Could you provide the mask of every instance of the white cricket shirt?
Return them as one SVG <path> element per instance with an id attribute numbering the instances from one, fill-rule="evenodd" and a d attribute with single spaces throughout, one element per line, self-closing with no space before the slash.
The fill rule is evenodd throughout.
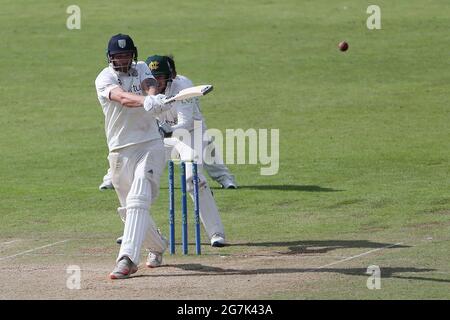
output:
<path id="1" fill-rule="evenodd" d="M 128 146 L 156 139 L 161 139 L 155 117 L 148 112 L 142 107 L 132 108 L 124 107 L 120 103 L 110 100 L 109 97 L 111 90 L 117 87 L 121 87 L 124 91 L 140 95 L 143 95 L 141 83 L 146 78 L 154 78 L 145 62 L 140 61 L 133 64 L 128 73 L 117 72 L 110 66 L 103 69 L 97 77 L 95 83 L 98 99 L 102 107 L 105 118 L 105 130 L 109 151 L 113 151 Z"/>

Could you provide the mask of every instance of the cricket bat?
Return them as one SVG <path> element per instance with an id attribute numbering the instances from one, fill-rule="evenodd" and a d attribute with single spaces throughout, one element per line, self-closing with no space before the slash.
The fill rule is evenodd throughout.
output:
<path id="1" fill-rule="evenodd" d="M 174 101 L 184 100 L 189 98 L 203 96 L 207 94 L 213 90 L 213 86 L 211 85 L 200 85 L 181 90 L 178 94 L 174 95 L 175 96 L 168 97 L 165 99 L 164 104 L 170 103 Z"/>

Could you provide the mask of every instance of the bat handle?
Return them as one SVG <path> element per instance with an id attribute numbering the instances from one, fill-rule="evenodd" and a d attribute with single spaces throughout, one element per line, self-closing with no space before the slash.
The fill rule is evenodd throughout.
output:
<path id="1" fill-rule="evenodd" d="M 175 101 L 174 97 L 176 96 L 171 96 L 167 97 L 164 101 L 164 104 L 167 104 L 172 102 Z"/>

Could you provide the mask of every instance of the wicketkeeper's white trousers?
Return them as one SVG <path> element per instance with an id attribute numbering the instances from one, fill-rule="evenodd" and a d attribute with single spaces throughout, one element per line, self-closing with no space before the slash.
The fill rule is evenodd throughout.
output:
<path id="1" fill-rule="evenodd" d="M 202 164 L 198 164 L 199 192 L 199 204 L 200 218 L 208 236 L 210 238 L 215 234 L 219 234 L 225 237 L 224 227 L 214 198 L 208 185 L 207 180 L 203 174 Z M 174 159 L 178 159 L 182 161 L 186 161 L 186 174 L 187 190 L 194 201 L 193 190 L 193 180 L 192 161 L 199 161 L 195 151 L 191 146 L 193 143 L 193 136 L 191 141 L 181 141 L 175 137 L 170 138 L 165 138 L 164 143 L 166 150 L 166 154 L 167 160 Z M 176 167 L 175 173 L 179 172 Z"/>

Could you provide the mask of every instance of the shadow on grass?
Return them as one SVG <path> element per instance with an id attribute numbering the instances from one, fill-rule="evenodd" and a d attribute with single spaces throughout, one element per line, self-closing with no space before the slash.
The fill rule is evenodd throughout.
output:
<path id="1" fill-rule="evenodd" d="M 244 186 L 239 185 L 237 190 L 241 189 L 266 190 L 292 191 L 313 192 L 335 192 L 346 191 L 337 189 L 329 188 L 313 185 L 242 185 Z M 219 187 L 212 187 L 212 189 L 222 189 Z"/>
<path id="2" fill-rule="evenodd" d="M 274 255 L 284 255 L 307 254 L 315 254 L 326 253 L 333 250 L 348 248 L 370 248 L 374 249 L 381 248 L 409 248 L 410 246 L 398 244 L 398 245 L 387 243 L 372 242 L 367 240 L 299 240 L 295 241 L 265 242 L 226 243 L 226 247 L 280 247 L 280 250 L 284 249 L 281 247 L 286 247 L 287 251 L 274 251 Z M 210 242 L 202 242 L 201 246 L 209 246 Z M 194 247 L 196 242 L 189 242 L 189 246 Z M 175 245 L 181 245 L 181 242 L 176 242 Z"/>
<path id="3" fill-rule="evenodd" d="M 324 266 L 309 268 L 264 268 L 248 269 L 226 268 L 205 265 L 197 263 L 191 264 L 183 264 L 165 265 L 165 267 L 171 267 L 187 271 L 187 273 L 140 275 L 134 277 L 173 277 L 196 276 L 245 275 L 278 274 L 305 273 L 334 273 L 355 276 L 361 276 L 368 277 L 367 268 L 331 268 L 329 264 Z M 386 249 L 408 248 L 412 246 L 405 245 L 375 242 L 364 240 L 312 240 L 310 241 L 303 240 L 299 241 L 263 242 L 232 244 L 226 246 L 280 247 L 285 247 L 290 251 L 286 252 L 274 252 L 273 257 L 288 254 L 326 253 L 332 250 L 347 248 Z M 412 275 L 404 275 L 404 273 L 420 273 L 437 271 L 436 269 L 408 267 L 381 267 L 381 278 L 393 278 L 409 280 L 426 281 L 445 283 L 450 283 L 450 279 L 443 279 Z"/>
<path id="4" fill-rule="evenodd" d="M 395 248 L 407 248 L 411 246 L 403 245 L 395 245 L 387 243 L 372 242 L 367 240 L 300 240 L 296 241 L 268 242 L 259 242 L 237 243 L 227 244 L 227 246 L 238 246 L 261 247 L 287 247 L 288 251 L 286 252 L 277 252 L 277 254 L 284 254 L 288 255 L 293 254 L 313 254 L 326 253 L 333 250 L 347 248 L 388 248 L 386 247 Z"/>
<path id="5" fill-rule="evenodd" d="M 189 273 L 158 274 L 148 275 L 137 275 L 133 277 L 179 277 L 192 276 L 196 277 L 201 276 L 248 275 L 279 274 L 304 273 L 334 273 L 355 276 L 360 276 L 367 277 L 371 275 L 367 273 L 367 268 L 323 268 L 319 267 L 315 268 L 268 268 L 246 269 L 242 269 L 224 268 L 209 266 L 201 264 L 179 264 L 175 265 L 166 265 L 166 266 L 180 269 Z M 405 273 L 420 273 L 437 271 L 436 269 L 408 267 L 381 267 L 381 279 L 392 278 L 410 280 L 427 281 L 445 283 L 450 283 L 450 280 L 434 278 L 413 276 L 399 275 Z"/>

